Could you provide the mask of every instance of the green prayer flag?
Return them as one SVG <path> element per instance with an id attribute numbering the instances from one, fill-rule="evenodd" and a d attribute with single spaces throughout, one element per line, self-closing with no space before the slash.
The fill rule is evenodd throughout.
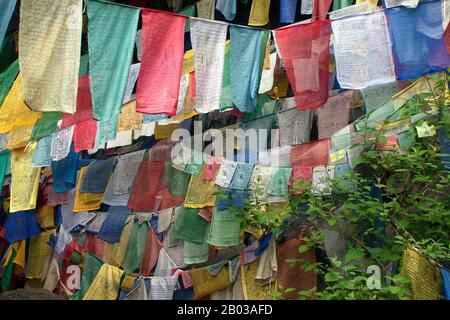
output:
<path id="1" fill-rule="evenodd" d="M 223 67 L 222 90 L 221 92 L 220 111 L 223 112 L 233 108 L 231 89 L 231 78 L 230 67 L 231 63 L 230 46 L 229 42 L 225 47 L 224 63 Z"/>
<path id="2" fill-rule="evenodd" d="M 31 135 L 31 140 L 37 140 L 56 132 L 58 125 L 57 127 L 58 122 L 61 118 L 62 113 L 58 112 L 42 112 L 41 116 L 36 122 L 33 128 Z"/>
<path id="3" fill-rule="evenodd" d="M 86 252 L 84 259 L 83 271 L 81 281 L 80 288 L 77 294 L 77 298 L 82 299 L 87 292 L 90 286 L 94 280 L 100 269 L 104 263 L 103 261 L 94 255 L 93 255 L 88 252 Z"/>
<path id="4" fill-rule="evenodd" d="M 174 239 L 183 240 L 199 244 L 203 243 L 204 239 L 204 235 L 208 224 L 208 222 L 198 214 L 200 210 L 192 208 L 178 207 L 175 211 L 175 230 Z"/>
<path id="5" fill-rule="evenodd" d="M 189 180 L 191 176 L 190 174 L 184 172 L 179 170 L 172 167 L 172 162 L 173 161 L 169 160 L 165 162 L 165 170 L 164 168 L 165 181 L 172 196 L 185 196 L 188 188 Z"/>
<path id="6" fill-rule="evenodd" d="M 11 285 L 12 280 L 14 271 L 14 265 L 13 261 L 18 253 L 14 249 L 13 251 L 11 257 L 6 267 L 3 272 L 2 277 L 0 284 L 3 290 L 9 290 Z"/>
<path id="7" fill-rule="evenodd" d="M 88 74 L 89 58 L 89 54 L 85 54 L 80 56 L 80 60 L 79 75 L 80 77 Z"/>
<path id="8" fill-rule="evenodd" d="M 197 16 L 196 11 L 196 6 L 197 5 L 193 4 L 177 12 L 179 14 L 192 17 L 196 17 Z M 185 32 L 190 32 L 190 22 L 188 18 L 186 21 L 185 28 Z"/>
<path id="9" fill-rule="evenodd" d="M 97 120 L 109 120 L 115 115 L 119 115 L 123 101 L 133 55 L 136 33 L 139 17 L 140 9 L 106 2 L 90 0 L 87 4 L 88 27 L 89 64 L 90 86 L 92 95 L 93 109 L 93 117 Z"/>
<path id="10" fill-rule="evenodd" d="M 333 3 L 332 11 L 335 11 L 352 5 L 353 4 L 353 0 L 334 0 Z"/>
<path id="11" fill-rule="evenodd" d="M 232 210 L 220 210 L 215 207 L 214 210 L 208 240 L 208 244 L 219 247 L 225 247 L 238 246 L 240 242 L 240 223 L 236 216 L 236 212 Z"/>
<path id="12" fill-rule="evenodd" d="M 0 106 L 3 104 L 4 100 L 9 92 L 19 72 L 19 60 L 15 60 L 5 71 L 0 74 Z"/>
<path id="13" fill-rule="evenodd" d="M 149 223 L 145 221 L 143 222 L 135 222 L 133 225 L 129 241 L 128 241 L 124 259 L 124 270 L 129 273 L 133 273 L 139 271 L 145 247 L 146 239 L 148 233 L 149 227 Z"/>
<path id="14" fill-rule="evenodd" d="M 7 173 L 9 165 L 10 159 L 10 150 L 0 151 L 0 190 L 2 187 L 4 182 L 4 178 Z"/>

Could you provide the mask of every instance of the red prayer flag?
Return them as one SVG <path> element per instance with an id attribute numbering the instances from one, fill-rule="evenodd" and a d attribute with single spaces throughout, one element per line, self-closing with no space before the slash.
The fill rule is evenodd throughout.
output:
<path id="1" fill-rule="evenodd" d="M 74 152 L 80 152 L 83 150 L 89 150 L 94 148 L 96 139 L 97 125 L 97 121 L 92 118 L 75 125 L 74 130 L 73 136 L 74 148 Z"/>
<path id="2" fill-rule="evenodd" d="M 328 139 L 318 140 L 313 142 L 297 145 L 292 146 L 291 151 L 291 163 L 293 168 L 300 166 L 305 167 L 310 166 L 315 167 L 313 166 L 326 165 L 328 162 L 329 156 L 329 152 L 331 145 L 330 138 L 326 138 Z"/>
<path id="3" fill-rule="evenodd" d="M 164 113 L 173 117 L 176 113 L 182 67 L 184 55 L 184 35 L 185 25 L 187 17 L 175 14 L 153 10 L 142 10 L 142 59 L 137 84 L 136 95 L 137 111 L 142 113 L 153 114 L 159 114 Z"/>
<path id="4" fill-rule="evenodd" d="M 78 84 L 77 105 L 75 114 L 64 114 L 62 120 L 61 128 L 65 128 L 74 124 L 82 122 L 92 118 L 92 99 L 90 91 L 90 86 L 89 75 L 79 77 Z"/>
<path id="5" fill-rule="evenodd" d="M 318 20 L 307 24 L 299 24 L 285 27 L 275 30 L 275 36 L 277 47 L 286 69 L 287 75 L 295 97 L 296 104 L 298 109 L 313 109 L 321 106 L 328 100 L 329 74 L 328 70 L 329 56 L 329 47 L 331 28 L 331 24 L 330 20 Z"/>

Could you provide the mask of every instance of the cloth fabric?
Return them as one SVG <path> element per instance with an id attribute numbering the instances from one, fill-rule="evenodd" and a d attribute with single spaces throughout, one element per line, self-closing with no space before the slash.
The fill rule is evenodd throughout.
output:
<path id="1" fill-rule="evenodd" d="M 179 14 L 191 17 L 195 17 L 196 15 L 196 8 L 195 4 L 193 4 L 177 12 Z M 185 32 L 189 32 L 190 30 L 190 19 L 187 19 L 186 21 L 185 28 Z"/>
<path id="2" fill-rule="evenodd" d="M 184 264 L 189 265 L 195 264 L 204 263 L 208 261 L 209 253 L 209 245 L 206 240 L 207 231 L 205 233 L 205 237 L 203 242 L 199 244 L 187 241 L 184 242 L 183 252 L 184 260 Z"/>
<path id="3" fill-rule="evenodd" d="M 302 267 L 294 268 L 287 262 L 290 259 L 300 259 L 312 264 L 316 263 L 315 249 L 313 248 L 303 253 L 299 253 L 299 246 L 306 242 L 301 237 L 297 237 L 287 241 L 277 247 L 277 263 L 278 267 L 277 280 L 277 287 L 288 288 L 295 288 L 295 290 L 290 292 L 284 292 L 283 297 L 289 300 L 298 299 L 298 291 L 307 290 L 317 287 L 317 277 L 314 271 L 305 271 Z"/>
<path id="4" fill-rule="evenodd" d="M 288 192 L 288 187 L 290 182 L 290 178 L 292 173 L 292 168 L 278 167 L 273 170 L 268 187 L 268 193 L 272 195 L 282 196 L 283 197 L 287 196 Z"/>
<path id="5" fill-rule="evenodd" d="M 115 115 L 119 115 L 123 101 L 131 65 L 137 26 L 139 18 L 140 9 L 126 6 L 119 5 L 109 2 L 91 1 L 87 5 L 88 27 L 89 65 L 90 87 L 92 95 L 93 114 L 93 118 L 97 120 L 109 120 Z"/>
<path id="6" fill-rule="evenodd" d="M 150 277 L 150 283 L 148 293 L 148 298 L 151 300 L 172 300 L 173 295 L 175 288 L 177 284 L 178 276 L 173 276 L 159 277 L 153 276 L 155 277 Z"/>
<path id="7" fill-rule="evenodd" d="M 360 89 L 371 86 L 394 82 L 396 78 L 393 58 L 391 48 L 391 39 L 388 32 L 388 28 L 385 13 L 382 11 L 372 13 L 348 17 L 333 21 L 332 26 L 334 37 L 334 53 L 336 61 L 337 79 L 341 88 L 350 89 Z"/>
<path id="8" fill-rule="evenodd" d="M 228 271 L 228 267 L 223 267 L 218 274 L 214 276 L 209 272 L 207 266 L 202 268 L 193 268 L 191 271 L 191 276 L 193 285 L 194 293 L 194 299 L 198 299 L 206 296 L 210 294 L 224 289 L 230 285 L 230 281 Z"/>
<path id="9" fill-rule="evenodd" d="M 154 275 L 157 276 L 168 276 L 172 275 L 172 270 L 173 270 L 177 267 L 176 265 L 171 259 L 167 253 L 164 248 L 161 248 L 157 259 L 157 264 L 155 268 Z"/>
<path id="10" fill-rule="evenodd" d="M 31 166 L 34 167 L 41 167 L 50 166 L 51 164 L 51 147 L 53 138 L 51 134 L 47 136 L 42 138 L 37 141 L 35 151 L 33 155 Z"/>
<path id="11" fill-rule="evenodd" d="M 238 163 L 233 161 L 225 160 L 223 160 L 221 164 L 215 180 L 215 184 L 221 187 L 225 188 L 229 187 L 230 184 L 232 180 L 236 169 L 238 165 Z"/>
<path id="12" fill-rule="evenodd" d="M 110 157 L 104 160 L 95 160 L 90 163 L 87 167 L 83 177 L 83 180 L 80 187 L 80 192 L 86 192 L 97 193 L 104 192 L 105 190 L 115 163 L 116 157 Z"/>
<path id="13" fill-rule="evenodd" d="M 217 189 L 214 181 L 203 181 L 203 174 L 205 169 L 204 165 L 202 170 L 198 176 L 191 176 L 190 182 L 188 188 L 185 201 L 184 206 L 188 208 L 202 208 L 215 205 L 215 193 Z"/>
<path id="14" fill-rule="evenodd" d="M 290 145 L 308 143 L 310 140 L 310 132 L 312 128 L 313 112 L 310 110 L 301 110 L 294 108 L 278 112 L 278 119 L 280 139 L 280 146 L 288 146 Z"/>
<path id="15" fill-rule="evenodd" d="M 111 206 L 108 211 L 107 216 L 100 229 L 98 234 L 98 238 L 103 240 L 109 243 L 118 243 L 120 240 L 121 234 L 126 223 L 128 217 L 130 213 L 130 211 L 127 207 L 123 207 Z"/>
<path id="16" fill-rule="evenodd" d="M 311 109 L 320 107 L 327 101 L 328 95 L 329 73 L 328 75 L 329 46 L 331 30 L 329 20 L 319 20 L 306 24 L 296 24 L 273 31 L 275 41 L 278 53 L 281 58 L 286 69 L 287 73 L 295 98 L 297 108 L 302 109 Z"/>
<path id="17" fill-rule="evenodd" d="M 240 223 L 236 216 L 236 212 L 230 209 L 220 210 L 215 208 L 213 213 L 208 240 L 208 244 L 218 247 L 227 247 L 238 246 L 240 242 Z"/>
<path id="18" fill-rule="evenodd" d="M 330 137 L 334 133 L 347 126 L 349 122 L 350 111 L 352 104 L 352 91 L 347 91 L 331 97 L 327 101 L 322 108 L 318 109 L 318 118 L 317 122 L 318 128 L 318 139 L 324 139 Z"/>
<path id="19" fill-rule="evenodd" d="M 4 101 L 4 100 L 11 88 L 19 72 L 19 60 L 17 59 L 7 67 L 0 75 L 0 105 L 2 105 Z M 1 4 L 2 5 L 5 3 L 11 2 L 11 0 L 6 1 Z M 6 29 L 1 28 L 0 30 L 4 30 Z M 1 37 L 0 40 L 1 42 Z"/>
<path id="20" fill-rule="evenodd" d="M 149 228 L 145 243 L 145 245 L 141 262 L 139 274 L 146 276 L 150 275 L 156 264 L 158 260 L 159 254 L 162 248 L 162 244 L 157 238 L 153 229 L 154 228 Z"/>
<path id="21" fill-rule="evenodd" d="M 51 0 L 39 1 L 25 0 L 20 4 L 19 43 L 19 53 L 20 67 L 23 78 L 22 86 L 25 100 L 28 106 L 35 111 L 58 111 L 73 114 L 76 109 L 76 102 L 81 44 L 82 22 L 82 0 L 65 0 L 55 3 Z"/>
<path id="22" fill-rule="evenodd" d="M 223 74 L 224 54 L 227 31 L 228 25 L 224 23 L 190 18 L 190 27 L 192 47 L 194 51 L 196 90 L 196 105 L 195 110 L 200 113 L 207 113 L 214 110 L 218 110 L 220 106 L 221 90 Z"/>
<path id="23" fill-rule="evenodd" d="M 98 125 L 96 120 L 92 119 L 89 119 L 75 125 L 74 126 L 73 138 L 74 148 L 75 152 L 80 152 L 84 150 L 90 150 L 94 148 L 96 141 L 95 141 L 97 133 L 97 129 Z"/>
<path id="24" fill-rule="evenodd" d="M 333 3 L 332 11 L 334 11 L 345 8 L 346 7 L 351 6 L 353 4 L 353 0 L 334 0 Z"/>
<path id="25" fill-rule="evenodd" d="M 0 5 L 0 12 L 3 12 L 0 16 L 0 48 L 2 47 L 3 41 L 8 28 L 9 23 L 12 16 L 13 15 L 17 0 L 7 0 L 2 2 Z M 0 102 L 1 104 L 1 99 Z"/>
<path id="26" fill-rule="evenodd" d="M 4 100 L 0 112 L 0 134 L 8 132 L 16 128 L 31 126 L 31 130 L 41 113 L 31 111 L 25 103 L 22 91 L 22 85 L 23 83 L 21 74 L 19 73 L 10 90 Z M 12 132 L 9 139 L 11 139 Z M 31 134 L 30 130 L 29 134 Z"/>
<path id="27" fill-rule="evenodd" d="M 150 227 L 147 222 L 135 222 L 132 229 L 125 253 L 123 267 L 126 272 L 131 273 L 137 272 L 140 268 L 141 263 L 145 247 L 145 243 L 148 232 Z"/>
<path id="28" fill-rule="evenodd" d="M 32 167 L 32 160 L 36 144 L 32 143 L 27 149 L 21 149 L 13 150 L 11 154 L 11 172 L 12 176 L 10 190 L 11 194 L 10 205 L 10 212 L 29 210 L 34 209 L 36 206 L 37 196 L 39 187 L 40 173 L 41 169 Z"/>
<path id="29" fill-rule="evenodd" d="M 376 109 L 385 103 L 393 96 L 399 91 L 398 82 L 394 82 L 390 83 L 376 86 L 372 86 L 361 90 L 361 94 L 363 98 L 365 107 L 366 113 L 368 113 Z"/>
<path id="30" fill-rule="evenodd" d="M 94 255 L 88 252 L 87 251 L 84 257 L 83 269 L 80 286 L 78 294 L 81 300 L 85 296 L 89 288 L 93 282 L 100 270 L 104 262 Z"/>
<path id="31" fill-rule="evenodd" d="M 441 1 L 428 1 L 426 2 L 420 2 L 416 8 L 412 8 L 396 7 L 385 10 L 388 18 L 390 34 L 392 39 L 392 48 L 395 60 L 395 70 L 399 80 L 417 78 L 426 74 L 444 70 L 450 65 L 450 56 L 446 49 L 444 34 L 444 29 L 442 24 Z"/>
<path id="32" fill-rule="evenodd" d="M 51 157 L 52 161 L 58 161 L 63 159 L 68 156 L 71 147 L 74 129 L 74 125 L 66 128 L 59 130 L 53 134 L 53 139 L 51 149 Z"/>
<path id="33" fill-rule="evenodd" d="M 122 231 L 120 238 L 119 245 L 118 245 L 115 257 L 115 264 L 123 268 L 124 264 L 124 259 L 126 252 L 127 246 L 131 236 L 131 234 L 133 227 L 134 222 L 133 219 L 129 219 Z"/>
<path id="34" fill-rule="evenodd" d="M 328 163 L 330 146 L 330 139 L 325 139 L 299 145 L 292 146 L 291 153 L 291 157 L 292 167 L 303 166 L 308 166 L 325 165 Z"/>
<path id="35" fill-rule="evenodd" d="M 119 116 L 118 125 L 118 131 L 136 130 L 140 130 L 142 127 L 142 113 L 136 112 L 136 101 L 137 100 L 133 99 L 122 106 L 121 112 Z"/>
<path id="36" fill-rule="evenodd" d="M 249 184 L 253 169 L 254 165 L 252 164 L 242 163 L 238 163 L 234 174 L 230 184 L 228 188 L 240 190 L 245 190 Z"/>
<path id="37" fill-rule="evenodd" d="M 241 264 L 241 279 L 238 278 L 237 282 L 240 280 L 242 283 L 242 288 L 243 298 L 246 300 L 272 300 L 272 292 L 275 288 L 274 283 L 270 283 L 266 285 L 262 286 L 256 281 L 256 276 L 258 269 L 260 257 L 250 263 L 246 264 Z"/>
<path id="38" fill-rule="evenodd" d="M 179 240 L 183 240 L 199 244 L 203 243 L 204 237 L 208 222 L 199 215 L 199 209 L 191 208 L 179 207 L 175 209 L 175 222 L 174 239 Z"/>
<path id="39" fill-rule="evenodd" d="M 213 0 L 201 0 L 197 2 L 196 1 L 197 15 L 198 17 L 204 19 L 210 20 L 214 20 L 215 16 L 215 1 Z"/>
<path id="40" fill-rule="evenodd" d="M 165 168 L 164 170 L 165 182 L 171 195 L 176 196 L 185 196 L 187 192 L 190 177 L 190 175 L 182 171 L 176 169 L 172 167 L 172 162 L 169 160 L 165 162 Z"/>
<path id="41" fill-rule="evenodd" d="M 155 114 L 163 113 L 172 116 L 176 115 L 176 110 L 179 90 L 184 51 L 184 30 L 187 17 L 156 10 L 144 10 L 142 13 L 142 35 L 143 41 L 141 66 L 138 78 L 136 91 L 137 111 L 142 113 Z"/>
<path id="42" fill-rule="evenodd" d="M 440 299 L 440 277 L 438 268 L 431 263 L 428 259 L 420 254 L 417 250 L 410 248 L 406 248 L 403 253 L 401 264 L 400 275 L 409 277 L 411 280 L 410 284 L 411 294 L 411 298 L 414 300 L 436 300 Z"/>
<path id="43" fill-rule="evenodd" d="M 73 146 L 72 145 L 68 156 L 63 159 L 59 161 L 52 161 L 51 165 L 51 169 L 53 177 L 53 184 L 54 192 L 60 193 L 68 191 L 74 188 L 76 183 L 77 173 L 78 168 L 80 164 L 79 158 L 79 154 L 74 152 Z"/>
<path id="44" fill-rule="evenodd" d="M 86 171 L 87 167 L 82 167 L 79 171 L 77 182 L 74 204 L 73 212 L 90 211 L 99 209 L 103 195 L 103 193 L 84 193 L 80 191 L 80 187 L 84 178 L 84 175 Z"/>
<path id="45" fill-rule="evenodd" d="M 232 102 L 237 109 L 242 112 L 251 112 L 255 109 L 258 90 L 259 88 L 261 72 L 261 47 L 263 45 L 263 37 L 265 32 L 259 29 L 251 28 L 243 26 L 230 25 L 230 70 L 231 80 Z"/>
<path id="46" fill-rule="evenodd" d="M 119 292 L 119 287 L 120 281 L 124 271 L 118 268 L 105 263 L 103 264 L 92 283 L 82 300 L 116 300 L 118 296 Z"/>
<path id="47" fill-rule="evenodd" d="M 443 293 L 444 297 L 448 300 L 450 300 L 450 272 L 447 270 L 443 268 L 441 268 L 440 271 L 442 279 L 443 285 Z"/>
<path id="48" fill-rule="evenodd" d="M 264 68 L 262 73 L 261 76 L 260 85 L 258 90 L 258 94 L 262 94 L 267 92 L 271 90 L 273 86 L 274 80 L 274 73 L 277 60 L 277 54 L 278 53 L 274 52 L 269 54 L 269 65 L 268 69 Z M 270 45 L 268 43 L 266 48 L 270 49 Z M 258 99 L 259 101 L 259 96 Z M 258 101 L 257 104 L 258 106 Z"/>
<path id="49" fill-rule="evenodd" d="M 4 225 L 5 233 L 5 239 L 10 243 L 35 236 L 40 233 L 40 229 L 39 225 L 37 221 L 36 215 L 34 210 L 28 210 L 24 211 L 19 211 L 8 215 Z"/>
<path id="50" fill-rule="evenodd" d="M 73 211 L 75 194 L 75 190 L 71 189 L 68 193 L 68 200 L 66 204 L 61 205 L 62 219 L 62 224 L 66 230 L 70 231 L 74 228 L 79 225 L 85 225 L 96 216 L 95 213 L 90 213 L 86 211 L 78 212 L 74 213 Z"/>
<path id="51" fill-rule="evenodd" d="M 216 4 L 216 10 L 220 11 L 225 18 L 226 20 L 231 21 L 235 19 L 237 8 L 237 1 L 233 0 L 218 0 Z"/>
<path id="52" fill-rule="evenodd" d="M 297 0 L 281 0 L 280 5 L 280 23 L 293 23 L 295 19 L 297 3 Z"/>
<path id="53" fill-rule="evenodd" d="M 78 85 L 76 111 L 74 114 L 64 114 L 62 119 L 61 128 L 65 128 L 75 124 L 80 123 L 87 120 L 92 118 L 92 98 L 90 90 L 90 82 L 89 77 L 90 76 L 86 75 L 79 78 Z"/>
<path id="54" fill-rule="evenodd" d="M 221 92 L 220 111 L 224 112 L 233 108 L 231 86 L 231 58 L 230 45 L 230 41 L 227 41 L 225 46 L 224 59 L 223 69 L 222 86 Z"/>
<path id="55" fill-rule="evenodd" d="M 40 117 L 35 123 L 30 137 L 31 140 L 36 140 L 48 136 L 57 131 L 58 127 L 58 122 L 61 117 L 61 112 L 43 112 Z"/>
<path id="56" fill-rule="evenodd" d="M 4 182 L 4 178 L 7 173 L 7 167 L 10 166 L 10 153 L 7 149 L 6 151 L 1 151 L 0 154 L 0 188 L 3 187 Z"/>
<path id="57" fill-rule="evenodd" d="M 44 275 L 42 273 L 43 268 L 48 256 L 52 254 L 52 248 L 48 244 L 51 235 L 56 234 L 55 230 L 47 230 L 49 231 L 44 231 L 37 236 L 31 238 L 30 243 L 27 260 L 26 277 L 28 279 L 42 279 Z"/>
<path id="58" fill-rule="evenodd" d="M 219 157 L 209 156 L 208 156 L 205 162 L 205 169 L 203 173 L 203 179 L 207 181 L 211 181 L 211 180 L 215 179 L 216 176 L 219 169 L 220 169 L 221 163 L 223 159 Z"/>
<path id="59" fill-rule="evenodd" d="M 250 26 L 263 26 L 269 23 L 269 12 L 271 0 L 254 0 L 252 2 L 249 19 L 248 24 Z"/>

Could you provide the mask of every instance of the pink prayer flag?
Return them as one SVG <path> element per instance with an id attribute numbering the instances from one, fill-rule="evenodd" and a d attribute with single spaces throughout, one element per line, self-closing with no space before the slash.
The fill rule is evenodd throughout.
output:
<path id="1" fill-rule="evenodd" d="M 176 114 L 181 74 L 184 55 L 184 35 L 185 25 L 187 17 L 175 14 L 159 11 L 146 9 L 142 11 L 142 59 L 137 84 L 136 95 L 137 111 L 142 113 L 153 114 L 159 114 L 163 113 L 172 116 Z"/>
<path id="2" fill-rule="evenodd" d="M 96 139 L 97 127 L 97 121 L 92 118 L 84 121 L 75 125 L 73 134 L 74 150 L 76 152 L 80 152 L 83 150 L 90 150 L 94 148 Z"/>

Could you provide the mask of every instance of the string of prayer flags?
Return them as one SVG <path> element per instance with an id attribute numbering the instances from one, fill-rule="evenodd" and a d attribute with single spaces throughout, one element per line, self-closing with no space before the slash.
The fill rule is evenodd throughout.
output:
<path id="1" fill-rule="evenodd" d="M 269 23 L 269 12 L 271 0 L 252 0 L 252 4 L 248 23 L 249 26 L 263 26 Z"/>
<path id="2" fill-rule="evenodd" d="M 119 114 L 123 102 L 131 65 L 133 52 L 140 9 L 128 6 L 118 5 L 110 2 L 92 1 L 87 2 L 88 28 L 89 66 L 90 87 L 92 95 L 93 118 L 97 120 L 109 120 L 114 116 Z"/>
<path id="3" fill-rule="evenodd" d="M 245 26 L 231 25 L 230 28 L 230 63 L 231 61 L 230 70 L 231 80 L 232 102 L 237 109 L 242 112 L 251 112 L 255 109 L 257 100 L 257 93 L 259 88 L 261 72 L 261 46 L 267 43 L 263 43 L 264 31 L 259 29 L 251 28 Z"/>
<path id="4" fill-rule="evenodd" d="M 142 12 L 142 47 L 143 56 L 137 83 L 136 96 L 137 106 L 136 111 L 151 114 L 158 114 L 163 113 L 172 116 L 176 115 L 176 112 L 184 52 L 184 30 L 187 17 L 160 11 L 152 10 L 146 10 Z"/>
<path id="5" fill-rule="evenodd" d="M 77 88 L 81 45 L 82 13 L 82 0 L 63 0 L 56 3 L 50 0 L 38 1 L 26 0 L 21 2 L 20 8 L 19 43 L 19 53 L 20 67 L 23 79 L 22 87 L 26 104 L 34 111 L 58 111 L 73 114 L 76 109 Z"/>
<path id="6" fill-rule="evenodd" d="M 224 23 L 191 18 L 190 22 L 192 47 L 194 51 L 196 90 L 196 102 L 195 111 L 202 113 L 207 113 L 220 108 L 220 103 L 222 84 L 225 46 L 228 25 Z"/>
<path id="7" fill-rule="evenodd" d="M 28 145 L 28 148 L 20 149 L 12 151 L 11 156 L 11 172 L 12 176 L 11 185 L 11 189 L 10 212 L 22 211 L 27 210 L 35 209 L 39 187 L 40 173 L 40 168 L 32 167 L 32 159 L 36 147 L 36 143 Z"/>
<path id="8" fill-rule="evenodd" d="M 281 0 L 280 5 L 280 23 L 293 23 L 295 19 L 297 3 L 297 0 Z M 301 2 L 303 6 L 303 3 L 305 0 Z"/>
<path id="9" fill-rule="evenodd" d="M 388 30 L 386 17 L 383 11 L 380 11 L 372 13 L 348 17 L 332 21 L 332 28 L 335 39 L 334 44 L 334 52 L 336 61 L 337 75 L 337 79 L 341 88 L 352 89 L 362 89 L 371 86 L 395 82 L 396 78 L 392 53 L 391 48 L 391 41 Z"/>
<path id="10" fill-rule="evenodd" d="M 444 39 L 444 30 L 442 25 L 441 2 L 435 1 L 420 2 L 416 8 L 412 8 L 396 7 L 385 10 L 389 23 L 389 28 L 392 41 L 392 48 L 395 60 L 395 68 L 397 75 L 397 80 L 417 78 L 423 75 L 444 70 L 450 65 L 450 56 L 447 51 Z"/>
<path id="11" fill-rule="evenodd" d="M 222 13 L 226 20 L 231 21 L 235 18 L 237 10 L 237 0 L 217 0 L 216 7 L 216 9 Z"/>
<path id="12" fill-rule="evenodd" d="M 281 28 L 273 31 L 274 36 L 278 52 L 284 64 L 295 98 L 297 108 L 302 109 L 310 109 L 317 108 L 324 104 L 328 99 L 329 81 L 328 67 L 329 59 L 329 46 L 331 29 L 329 20 L 320 20 L 305 24 L 299 24 Z"/>

